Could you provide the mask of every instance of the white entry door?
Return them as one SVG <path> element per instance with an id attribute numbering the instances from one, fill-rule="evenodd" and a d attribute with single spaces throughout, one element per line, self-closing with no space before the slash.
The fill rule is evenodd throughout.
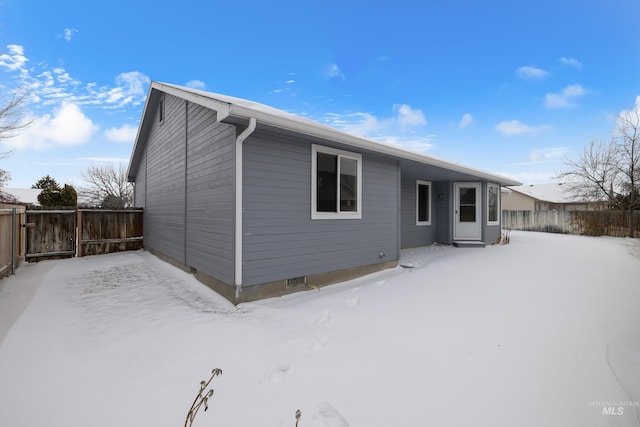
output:
<path id="1" fill-rule="evenodd" d="M 481 240 L 481 210 L 482 206 L 481 187 L 481 183 L 454 183 L 454 240 Z"/>

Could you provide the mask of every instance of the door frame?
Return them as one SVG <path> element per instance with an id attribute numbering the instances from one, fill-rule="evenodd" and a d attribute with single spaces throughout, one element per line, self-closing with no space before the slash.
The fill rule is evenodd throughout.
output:
<path id="1" fill-rule="evenodd" d="M 454 198 L 453 221 L 453 240 L 482 241 L 482 211 L 483 207 L 482 198 L 482 182 L 454 182 Z M 460 188 L 472 188 L 476 189 L 476 197 L 475 204 L 476 208 L 475 213 L 476 220 L 475 223 L 478 224 L 469 231 L 472 227 L 466 226 L 467 230 L 463 232 L 461 222 L 459 221 L 460 215 Z"/>

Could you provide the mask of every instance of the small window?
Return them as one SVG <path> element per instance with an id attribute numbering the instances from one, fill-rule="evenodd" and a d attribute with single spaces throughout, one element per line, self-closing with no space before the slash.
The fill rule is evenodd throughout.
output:
<path id="1" fill-rule="evenodd" d="M 158 116 L 159 123 L 163 123 L 164 119 L 164 96 L 163 94 L 160 98 L 158 108 L 159 111 Z"/>
<path id="2" fill-rule="evenodd" d="M 416 225 L 431 225 L 431 182 L 423 181 L 418 180 L 416 183 Z"/>
<path id="3" fill-rule="evenodd" d="M 344 151 L 313 145 L 312 152 L 312 219 L 361 219 L 362 165 L 361 155 Z"/>
<path id="4" fill-rule="evenodd" d="M 500 225 L 500 186 L 493 184 L 488 184 L 487 189 L 487 225 Z"/>

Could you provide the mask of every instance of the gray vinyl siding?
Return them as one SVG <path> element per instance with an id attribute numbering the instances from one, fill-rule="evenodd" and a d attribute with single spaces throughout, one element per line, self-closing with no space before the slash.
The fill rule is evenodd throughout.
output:
<path id="1" fill-rule="evenodd" d="M 142 155 L 136 176 L 134 187 L 134 198 L 133 202 L 135 207 L 145 207 L 146 187 L 146 175 L 147 171 L 146 164 L 146 150 Z"/>
<path id="2" fill-rule="evenodd" d="M 216 123 L 215 111 L 193 104 L 189 104 L 188 112 L 187 151 L 187 190 L 186 207 L 187 223 L 186 254 L 187 264 L 228 284 L 234 283 L 234 227 L 235 127 L 226 124 Z"/>
<path id="3" fill-rule="evenodd" d="M 165 94 L 164 119 L 163 123 L 158 123 L 158 111 L 154 118 L 154 123 L 147 142 L 147 184 L 144 226 L 145 245 L 173 258 L 180 262 L 185 263 L 185 160 L 185 101 Z"/>
<path id="4" fill-rule="evenodd" d="M 137 203 L 146 199 L 144 225 L 145 246 L 158 251 L 184 264 L 204 272 L 226 283 L 233 283 L 234 279 L 234 198 L 235 126 L 217 123 L 214 111 L 165 94 L 165 113 L 163 123 L 159 123 L 157 113 L 147 141 L 146 150 L 136 176 L 136 193 Z"/>
<path id="5" fill-rule="evenodd" d="M 243 284 L 247 286 L 295 277 L 373 264 L 381 262 L 380 252 L 387 254 L 381 261 L 396 260 L 398 251 L 398 166 L 395 161 L 364 154 L 362 158 L 362 202 L 362 219 L 333 219 L 311 220 L 311 145 L 302 141 L 256 134 L 244 143 L 244 157 Z"/>
<path id="6" fill-rule="evenodd" d="M 403 249 L 429 245 L 434 242 L 434 229 L 437 222 L 435 218 L 434 199 L 434 183 L 431 183 L 430 193 L 431 217 L 431 225 L 417 225 L 416 211 L 417 203 L 416 184 L 417 180 L 425 181 L 429 181 L 425 176 L 403 175 L 401 183 L 401 237 L 401 246 Z"/>
<path id="7" fill-rule="evenodd" d="M 434 205 L 433 211 L 435 222 L 435 228 L 434 241 L 438 243 L 447 244 L 451 244 L 453 232 L 452 230 L 453 210 L 453 186 L 451 182 L 447 181 L 438 181 L 433 183 Z M 442 193 L 442 199 L 439 197 Z"/>

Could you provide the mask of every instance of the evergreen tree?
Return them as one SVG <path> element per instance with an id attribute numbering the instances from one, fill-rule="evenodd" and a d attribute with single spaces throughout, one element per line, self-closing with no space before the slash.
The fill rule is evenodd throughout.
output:
<path id="1" fill-rule="evenodd" d="M 37 181 L 31 188 L 34 189 L 60 188 L 59 184 L 56 181 L 56 180 L 49 175 L 46 175 Z"/>
<path id="2" fill-rule="evenodd" d="M 73 186 L 66 184 L 62 189 L 58 187 L 52 188 L 44 188 L 38 196 L 38 201 L 41 206 L 50 207 L 77 207 L 77 193 Z"/>

